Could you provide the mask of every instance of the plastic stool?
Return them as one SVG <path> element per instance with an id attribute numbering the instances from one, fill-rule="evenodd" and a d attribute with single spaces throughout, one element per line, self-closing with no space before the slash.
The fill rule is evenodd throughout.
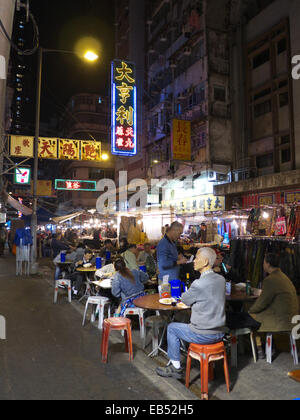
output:
<path id="1" fill-rule="evenodd" d="M 104 309 L 106 305 L 109 305 L 108 310 L 108 316 L 110 319 L 111 313 L 110 301 L 108 298 L 100 296 L 96 296 L 94 297 L 89 297 L 86 304 L 83 320 L 83 322 L 82 326 L 86 325 L 85 324 L 86 316 L 89 304 L 90 305 L 96 305 L 99 310 L 99 316 L 98 329 L 102 331 L 104 316 Z M 92 316 L 91 322 L 93 322 L 95 315 L 94 313 Z"/>
<path id="2" fill-rule="evenodd" d="M 124 317 L 127 317 L 128 315 L 137 316 L 139 317 L 140 333 L 140 336 L 143 341 L 145 337 L 145 327 L 144 314 L 147 311 L 141 308 L 134 307 L 132 308 L 127 308 L 124 314 Z"/>
<path id="3" fill-rule="evenodd" d="M 55 281 L 55 286 L 54 301 L 55 305 L 57 303 L 58 295 L 58 290 L 59 286 L 67 286 L 68 288 L 68 300 L 70 304 L 72 301 L 72 284 L 71 280 L 64 279 L 60 279 Z"/>
<path id="4" fill-rule="evenodd" d="M 149 355 L 150 358 L 153 354 L 153 356 L 157 356 L 161 346 L 159 344 L 159 329 L 163 328 L 166 326 L 167 322 L 160 316 L 153 316 L 146 318 L 145 323 L 146 330 L 147 332 L 147 327 L 151 328 L 152 332 L 152 351 Z M 146 333 L 145 336 L 143 344 L 143 348 L 145 349 L 146 345 Z"/>
<path id="5" fill-rule="evenodd" d="M 238 358 L 237 351 L 238 339 L 237 337 L 250 334 L 250 338 L 253 356 L 254 362 L 257 363 L 256 345 L 255 342 L 254 333 L 251 329 L 245 328 L 243 329 L 239 329 L 233 330 L 230 332 L 231 338 L 231 366 L 236 368 L 238 367 L 238 363 L 237 356 Z"/>
<path id="6" fill-rule="evenodd" d="M 299 364 L 297 346 L 296 341 L 294 337 L 292 332 L 288 331 L 285 331 L 277 333 L 284 333 L 290 335 L 291 353 L 294 360 L 294 365 L 298 365 Z M 272 364 L 272 350 L 273 334 L 271 333 L 267 333 L 266 342 L 266 355 L 267 363 Z"/>
<path id="7" fill-rule="evenodd" d="M 133 359 L 132 339 L 131 320 L 127 318 L 109 318 L 104 320 L 103 325 L 102 339 L 101 346 L 102 362 L 107 364 L 107 360 L 109 341 L 109 335 L 111 330 L 125 331 L 125 338 L 126 350 L 129 354 L 129 360 L 132 361 Z"/>
<path id="8" fill-rule="evenodd" d="M 218 343 L 210 345 L 205 345 L 191 344 L 188 351 L 186 371 L 186 387 L 189 388 L 190 379 L 191 361 L 193 359 L 200 361 L 201 383 L 201 396 L 203 400 L 208 400 L 208 381 L 214 379 L 213 363 L 219 360 L 224 360 L 224 370 L 228 394 L 230 391 L 230 382 L 228 365 L 227 356 L 226 350 L 223 342 Z"/>

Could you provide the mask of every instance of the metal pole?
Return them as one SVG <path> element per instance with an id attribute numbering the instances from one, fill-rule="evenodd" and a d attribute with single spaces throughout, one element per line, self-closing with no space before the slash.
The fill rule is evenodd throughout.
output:
<path id="1" fill-rule="evenodd" d="M 33 248 L 32 263 L 35 264 L 37 259 L 37 208 L 38 200 L 37 193 L 38 171 L 38 146 L 40 130 L 40 119 L 41 97 L 41 89 L 42 71 L 42 67 L 43 49 L 40 47 L 38 51 L 38 69 L 37 76 L 38 74 L 37 83 L 36 110 L 35 127 L 34 153 L 34 167 L 33 190 L 33 207 L 32 222 L 31 227 L 33 239 Z"/>

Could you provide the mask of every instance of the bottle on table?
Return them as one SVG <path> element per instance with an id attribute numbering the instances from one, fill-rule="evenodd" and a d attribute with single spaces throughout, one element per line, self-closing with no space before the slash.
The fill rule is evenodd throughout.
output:
<path id="1" fill-rule="evenodd" d="M 190 288 L 192 283 L 190 278 L 190 274 L 188 272 L 186 275 L 186 284 L 185 282 L 186 286 L 186 291 Z"/>
<path id="2" fill-rule="evenodd" d="M 160 298 L 170 298 L 171 296 L 171 287 L 169 283 L 169 276 L 164 276 L 162 285 L 159 286 L 159 290 Z"/>
<path id="3" fill-rule="evenodd" d="M 251 296 L 251 282 L 248 280 L 246 283 L 246 294 L 247 296 Z"/>

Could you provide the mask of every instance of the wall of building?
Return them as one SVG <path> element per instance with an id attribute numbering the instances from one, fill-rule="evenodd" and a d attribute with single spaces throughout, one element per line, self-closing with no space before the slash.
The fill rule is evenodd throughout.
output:
<path id="1" fill-rule="evenodd" d="M 299 22 L 300 16 L 300 3 L 296 0 L 287 0 L 283 1 L 277 0 L 252 20 L 251 20 L 247 26 L 247 40 L 250 41 L 254 39 L 277 24 L 285 18 L 289 18 L 290 28 L 291 57 L 299 54 L 300 32 Z M 300 169 L 300 81 L 293 80 L 292 83 L 294 122 L 295 150 L 295 168 Z M 277 65 L 278 72 L 284 72 L 287 68 L 287 63 L 285 55 L 283 54 L 278 58 Z M 287 113 L 287 109 L 282 109 L 279 118 L 280 129 L 283 130 L 286 128 L 286 122 L 288 117 Z M 268 73 L 267 68 L 261 68 L 261 72 L 260 77 L 265 78 Z"/>

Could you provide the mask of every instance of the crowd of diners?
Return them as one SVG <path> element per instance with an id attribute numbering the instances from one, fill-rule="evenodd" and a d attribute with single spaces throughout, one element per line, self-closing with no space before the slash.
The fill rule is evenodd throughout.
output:
<path id="1" fill-rule="evenodd" d="M 189 318 L 169 324 L 167 337 L 168 341 L 168 354 L 170 361 L 166 367 L 157 368 L 157 375 L 182 379 L 183 371 L 181 364 L 180 342 L 203 344 L 213 344 L 224 340 L 228 331 L 239 328 L 249 328 L 256 332 L 257 349 L 259 358 L 265 358 L 263 347 L 264 334 L 270 332 L 291 331 L 294 326 L 291 319 L 299 313 L 299 302 L 296 290 L 292 282 L 280 269 L 280 254 L 266 254 L 264 260 L 264 270 L 266 274 L 259 296 L 251 307 L 245 307 L 240 303 L 228 303 L 226 299 L 226 282 L 239 283 L 247 280 L 234 277 L 234 268 L 226 262 L 231 260 L 215 247 L 204 246 L 199 249 L 192 250 L 194 261 L 190 260 L 183 249 L 177 246 L 177 242 L 183 233 L 184 227 L 178 222 L 174 222 L 171 226 L 167 226 L 164 230 L 162 238 L 156 247 L 148 243 L 141 248 L 133 244 L 129 244 L 126 237 L 115 243 L 110 238 L 102 242 L 100 238 L 96 248 L 90 247 L 88 243 L 80 243 L 75 247 L 69 245 L 60 237 L 53 238 L 52 243 L 56 267 L 56 279 L 60 276 L 59 260 L 61 252 L 67 252 L 66 259 L 71 262 L 70 274 L 73 285 L 73 299 L 81 298 L 85 274 L 77 272 L 77 268 L 89 264 L 95 265 L 96 256 L 102 256 L 107 272 L 114 272 L 111 290 L 100 290 L 99 293 L 111 299 L 115 316 L 122 316 L 127 308 L 134 306 L 135 299 L 144 295 L 151 279 L 157 279 L 156 287 L 162 283 L 164 275 L 171 280 L 180 279 L 184 281 L 189 280 L 187 291 L 181 296 L 181 301 L 192 309 L 184 314 Z"/>

